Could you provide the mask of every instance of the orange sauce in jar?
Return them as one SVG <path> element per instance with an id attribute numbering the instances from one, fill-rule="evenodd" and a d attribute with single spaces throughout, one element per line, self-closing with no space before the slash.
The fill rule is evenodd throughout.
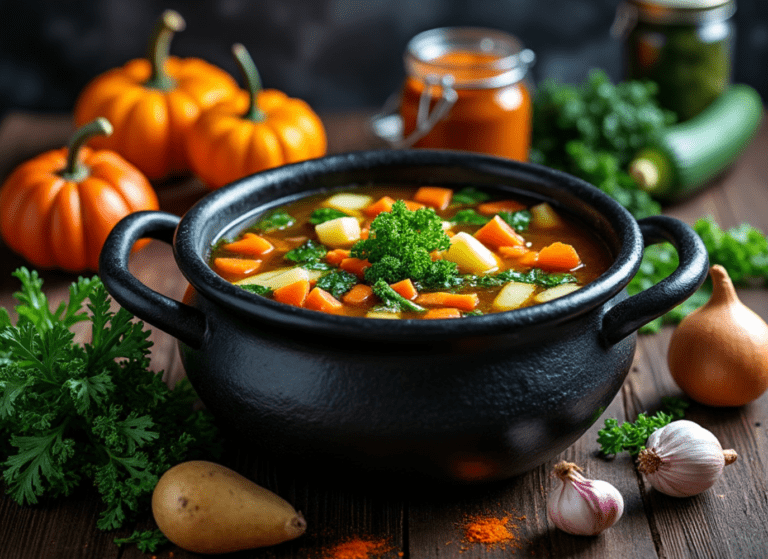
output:
<path id="1" fill-rule="evenodd" d="M 404 136 L 414 138 L 413 147 L 465 150 L 526 161 L 530 147 L 532 108 L 531 94 L 525 81 L 528 65 L 533 61 L 533 52 L 522 49 L 516 38 L 494 30 L 470 28 L 448 28 L 429 31 L 416 36 L 409 45 L 406 55 L 407 76 L 402 93 L 400 107 Z M 434 118 L 442 112 L 442 118 Z"/>

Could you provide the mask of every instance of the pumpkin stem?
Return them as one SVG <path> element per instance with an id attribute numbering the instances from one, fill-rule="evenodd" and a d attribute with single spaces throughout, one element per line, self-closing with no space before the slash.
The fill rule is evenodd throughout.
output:
<path id="1" fill-rule="evenodd" d="M 170 44 L 175 32 L 185 30 L 185 21 L 179 13 L 173 10 L 165 10 L 158 21 L 150 38 L 147 58 L 151 63 L 151 74 L 144 86 L 151 88 L 165 90 L 173 89 L 175 81 L 166 73 L 165 68 L 170 50 Z"/>
<path id="2" fill-rule="evenodd" d="M 257 68 L 247 50 L 243 45 L 238 43 L 232 46 L 232 52 L 244 78 L 246 83 L 246 88 L 249 94 L 249 101 L 248 110 L 243 114 L 243 118 L 258 122 L 265 120 L 266 116 L 262 110 L 258 107 L 257 102 L 258 95 L 262 88 L 261 79 Z"/>
<path id="3" fill-rule="evenodd" d="M 104 135 L 108 136 L 112 134 L 113 128 L 110 122 L 105 117 L 99 117 L 94 120 L 84 125 L 75 131 L 70 140 L 68 147 L 68 152 L 66 165 L 60 176 L 66 180 L 70 180 L 78 183 L 88 175 L 88 169 L 80 163 L 79 158 L 80 150 L 90 138 L 96 135 Z"/>

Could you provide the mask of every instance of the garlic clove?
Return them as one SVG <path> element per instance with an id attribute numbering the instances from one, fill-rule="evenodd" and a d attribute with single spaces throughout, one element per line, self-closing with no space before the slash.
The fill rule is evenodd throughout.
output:
<path id="1" fill-rule="evenodd" d="M 696 495 L 712 487 L 721 475 L 724 467 L 734 462 L 737 458 L 737 453 L 733 450 L 724 450 L 716 436 L 708 430 L 689 420 L 674 421 L 652 433 L 646 443 L 646 448 L 638 454 L 638 469 L 655 489 L 667 495 L 675 497 L 686 497 Z"/>
<path id="2" fill-rule="evenodd" d="M 559 481 L 548 497 L 547 516 L 556 527 L 572 535 L 597 535 L 617 522 L 623 513 L 624 503 L 621 493 L 610 483 L 600 480 L 589 480 L 581 474 L 581 469 L 575 464 L 563 461 L 555 465 L 554 472 Z"/>

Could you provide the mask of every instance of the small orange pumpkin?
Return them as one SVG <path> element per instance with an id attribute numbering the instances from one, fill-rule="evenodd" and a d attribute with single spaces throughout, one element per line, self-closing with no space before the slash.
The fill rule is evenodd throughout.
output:
<path id="1" fill-rule="evenodd" d="M 35 266 L 42 268 L 58 268 L 73 272 L 98 269 L 99 253 L 108 234 L 117 222 L 130 213 L 141 210 L 157 210 L 159 206 L 156 194 L 148 180 L 141 172 L 115 152 L 105 150 L 95 151 L 84 145 L 93 135 L 111 134 L 112 126 L 105 118 L 99 118 L 78 129 L 73 135 L 68 147 L 45 152 L 21 164 L 12 171 L 0 190 L 0 231 L 7 245 Z M 147 243 L 147 239 L 135 244 L 135 250 Z"/>
<path id="2" fill-rule="evenodd" d="M 185 23 L 181 15 L 168 9 L 163 14 L 150 41 L 148 59 L 135 59 L 96 77 L 82 91 L 75 104 L 74 113 L 75 124 L 79 126 L 100 116 L 107 118 L 118 132 L 110 137 L 94 139 L 92 146 L 97 149 L 110 149 L 120 154 L 152 180 L 190 173 L 184 147 L 186 134 L 202 109 L 234 94 L 239 89 L 236 80 L 225 71 L 199 58 L 181 58 L 169 56 L 170 42 L 175 32 L 183 30 Z"/>
<path id="3" fill-rule="evenodd" d="M 327 147 L 326 133 L 322 121 L 304 100 L 287 97 L 284 92 L 273 89 L 262 89 L 259 74 L 249 54 L 243 45 L 237 44 L 231 49 L 247 83 L 247 89 L 239 91 L 237 95 L 202 111 L 198 120 L 193 126 L 188 137 L 188 156 L 191 169 L 209 188 L 215 189 L 251 174 L 270 168 L 324 155 Z"/>

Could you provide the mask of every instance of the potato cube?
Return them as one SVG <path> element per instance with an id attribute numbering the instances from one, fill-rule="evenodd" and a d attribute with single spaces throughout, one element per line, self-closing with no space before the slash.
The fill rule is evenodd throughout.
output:
<path id="1" fill-rule="evenodd" d="M 321 243 L 332 248 L 349 248 L 361 238 L 361 230 L 359 221 L 354 217 L 342 217 L 324 222 L 315 226 L 315 230 Z"/>
<path id="2" fill-rule="evenodd" d="M 561 218 L 550 204 L 543 202 L 530 208 L 531 218 L 531 225 L 540 228 L 548 229 L 562 227 L 564 223 Z"/>
<path id="3" fill-rule="evenodd" d="M 566 283 L 545 290 L 537 294 L 533 299 L 538 303 L 543 303 L 566 295 L 580 289 L 580 286 L 573 283 Z"/>
<path id="4" fill-rule="evenodd" d="M 260 285 L 274 290 L 298 281 L 305 280 L 310 281 L 310 275 L 305 269 L 298 267 L 293 267 L 289 268 L 284 268 L 254 275 L 234 283 L 237 285 Z"/>
<path id="5" fill-rule="evenodd" d="M 371 310 L 366 315 L 367 318 L 388 319 L 400 319 L 401 317 L 399 313 L 390 312 L 384 311 L 379 311 Z"/>
<path id="6" fill-rule="evenodd" d="M 503 311 L 512 310 L 520 307 L 528 301 L 536 289 L 536 286 L 532 284 L 516 282 L 512 281 L 504 285 L 501 290 L 492 303 L 493 308 L 498 311 Z"/>
<path id="7" fill-rule="evenodd" d="M 356 213 L 362 210 L 368 206 L 373 202 L 373 198 L 370 196 L 351 193 L 340 193 L 331 196 L 323 202 L 323 206 L 336 209 L 348 213 Z"/>
<path id="8" fill-rule="evenodd" d="M 468 233 L 464 232 L 460 232 L 451 237 L 451 244 L 448 250 L 444 253 L 443 259 L 456 263 L 462 273 L 468 273 L 480 275 L 496 270 L 499 266 L 499 262 L 495 254 L 478 240 Z"/>

